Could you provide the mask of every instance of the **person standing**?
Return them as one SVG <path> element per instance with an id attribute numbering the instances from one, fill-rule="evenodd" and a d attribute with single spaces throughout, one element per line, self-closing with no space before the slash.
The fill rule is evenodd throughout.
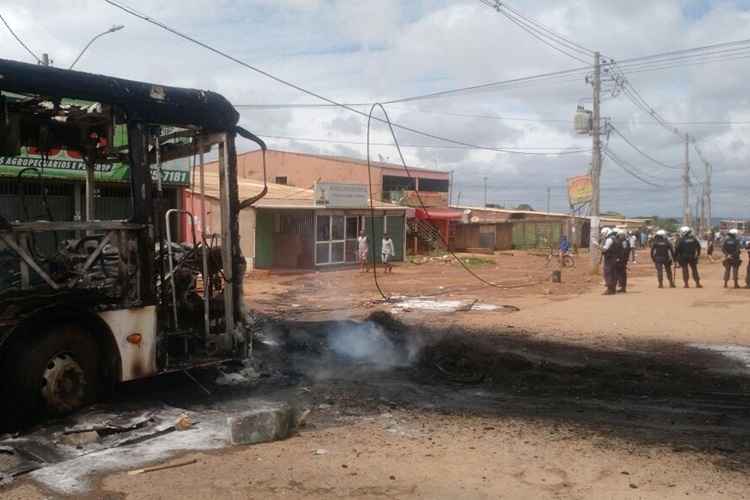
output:
<path id="1" fill-rule="evenodd" d="M 708 260 L 713 263 L 714 261 L 713 255 L 715 248 L 715 239 L 713 231 L 709 231 L 706 233 L 707 247 L 707 252 L 706 252 Z"/>
<path id="2" fill-rule="evenodd" d="M 675 253 L 676 259 L 682 270 L 684 284 L 684 288 L 689 288 L 690 271 L 691 272 L 697 288 L 702 288 L 698 271 L 698 264 L 701 253 L 700 241 L 693 235 L 691 228 L 684 226 L 679 230 L 680 236 L 675 247 Z"/>
<path id="3" fill-rule="evenodd" d="M 632 251 L 627 231 L 623 229 L 616 230 L 619 246 L 616 267 L 616 277 L 617 285 L 620 285 L 616 292 L 623 293 L 627 293 L 627 268 L 630 257 Z"/>
<path id="4" fill-rule="evenodd" d="M 360 263 L 360 272 L 369 272 L 369 267 L 368 258 L 369 250 L 368 239 L 364 230 L 361 230 L 357 239 L 358 245 L 358 259 Z"/>
<path id="5" fill-rule="evenodd" d="M 675 288 L 674 278 L 672 271 L 672 263 L 674 259 L 674 250 L 671 244 L 666 237 L 667 235 L 665 230 L 658 230 L 653 241 L 651 249 L 651 257 L 656 267 L 658 283 L 658 288 L 663 288 L 663 275 L 665 271 L 669 282 L 670 288 Z"/>
<path id="6" fill-rule="evenodd" d="M 566 235 L 561 235 L 559 243 L 559 258 L 560 268 L 564 267 L 563 265 L 565 256 L 569 254 L 571 250 L 571 246 L 569 241 Z"/>
<path id="7" fill-rule="evenodd" d="M 629 241 L 630 255 L 632 259 L 632 263 L 635 264 L 637 263 L 636 250 L 639 240 L 635 233 L 636 232 L 631 232 L 629 237 Z"/>
<path id="8" fill-rule="evenodd" d="M 616 292 L 617 278 L 617 272 L 616 267 L 618 256 L 621 252 L 621 247 L 615 233 L 610 228 L 603 228 L 601 234 L 603 241 L 601 246 L 603 262 L 603 272 L 606 288 L 604 295 L 614 295 Z"/>
<path id="9" fill-rule="evenodd" d="M 734 283 L 734 288 L 739 288 L 738 277 L 739 268 L 741 264 L 741 244 L 737 237 L 738 231 L 737 229 L 731 229 L 722 246 L 722 251 L 724 255 L 723 264 L 725 268 L 724 277 L 724 288 L 728 288 L 728 282 L 730 278 L 730 273 Z"/>
<path id="10" fill-rule="evenodd" d="M 381 257 L 384 267 L 384 273 L 391 273 L 393 268 L 391 261 L 395 253 L 395 250 L 393 241 L 387 232 L 384 232 L 382 240 L 381 251 Z"/>

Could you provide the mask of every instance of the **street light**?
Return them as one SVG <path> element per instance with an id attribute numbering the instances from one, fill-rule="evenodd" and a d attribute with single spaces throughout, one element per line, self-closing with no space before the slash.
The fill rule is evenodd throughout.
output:
<path id="1" fill-rule="evenodd" d="M 122 29 L 126 26 L 123 25 L 113 25 L 110 29 L 95 36 L 89 41 L 76 58 L 70 66 L 69 69 L 73 69 L 73 68 L 77 63 L 90 46 L 99 38 L 108 34 L 113 33 Z"/>

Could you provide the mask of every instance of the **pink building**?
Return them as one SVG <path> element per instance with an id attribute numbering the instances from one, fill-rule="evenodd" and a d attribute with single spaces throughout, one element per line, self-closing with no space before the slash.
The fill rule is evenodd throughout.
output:
<path id="1" fill-rule="evenodd" d="M 312 190 L 316 182 L 336 182 L 369 185 L 367 162 L 359 159 L 270 150 L 267 153 L 267 176 L 269 182 Z M 424 193 L 423 200 L 426 205 L 447 207 L 450 185 L 449 172 L 409 166 L 410 177 L 401 165 L 379 162 L 372 162 L 371 174 L 373 199 L 397 203 L 404 198 L 411 198 L 410 193 L 417 191 Z M 263 179 L 262 155 L 260 151 L 238 154 L 238 177 L 259 180 Z M 208 168 L 217 168 L 215 163 Z M 410 200 L 407 204 L 414 206 Z"/>

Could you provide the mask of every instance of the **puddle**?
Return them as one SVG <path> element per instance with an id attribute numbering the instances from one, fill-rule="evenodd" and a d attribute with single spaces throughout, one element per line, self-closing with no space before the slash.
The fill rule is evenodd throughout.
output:
<path id="1" fill-rule="evenodd" d="M 750 346 L 746 346 L 729 344 L 691 344 L 688 346 L 695 348 L 715 352 L 735 361 L 742 363 L 746 369 L 750 370 Z"/>

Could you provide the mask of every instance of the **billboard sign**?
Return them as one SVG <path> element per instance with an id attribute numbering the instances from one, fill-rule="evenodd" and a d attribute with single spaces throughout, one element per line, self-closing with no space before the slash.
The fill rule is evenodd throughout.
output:
<path id="1" fill-rule="evenodd" d="M 591 202 L 593 193 L 592 180 L 591 175 L 583 175 L 570 178 L 567 179 L 567 184 L 569 203 L 571 207 Z"/>
<path id="2" fill-rule="evenodd" d="M 32 167 L 38 169 L 45 178 L 68 180 L 86 180 L 86 165 L 79 151 L 60 149 L 52 149 L 48 151 L 47 158 L 43 157 L 38 149 L 33 147 L 22 147 L 19 156 L 0 156 L 0 177 L 16 177 L 21 170 Z M 188 158 L 162 163 L 162 181 L 165 185 L 186 186 L 190 185 L 190 171 Z M 129 178 L 129 165 L 125 163 L 98 163 L 95 168 L 95 176 L 96 182 L 109 182 L 116 183 L 127 182 Z M 119 124 L 114 127 L 113 146 L 115 147 L 127 145 L 127 129 L 125 125 Z M 79 105 L 92 104 L 92 102 L 63 99 L 63 105 Z M 156 165 L 151 165 L 152 177 L 155 182 L 158 176 Z M 165 127 L 162 133 L 168 133 L 173 130 Z"/>
<path id="3" fill-rule="evenodd" d="M 363 184 L 352 184 L 323 182 L 315 183 L 314 190 L 315 204 L 320 207 L 333 208 L 365 208 L 369 207 L 368 186 Z"/>
<path id="4" fill-rule="evenodd" d="M 43 158 L 35 148 L 22 148 L 20 156 L 0 157 L 0 176 L 7 177 L 16 177 L 22 169 L 32 167 L 37 168 L 45 178 L 68 180 L 86 180 L 86 165 L 78 152 L 60 149 L 50 151 L 47 159 Z M 187 186 L 190 182 L 190 172 L 187 158 L 162 164 L 162 182 L 167 185 L 176 185 Z M 129 178 L 129 165 L 122 163 L 102 163 L 95 166 L 95 177 L 97 182 L 126 182 Z M 156 181 L 157 173 L 156 166 L 152 165 L 152 178 Z"/>

